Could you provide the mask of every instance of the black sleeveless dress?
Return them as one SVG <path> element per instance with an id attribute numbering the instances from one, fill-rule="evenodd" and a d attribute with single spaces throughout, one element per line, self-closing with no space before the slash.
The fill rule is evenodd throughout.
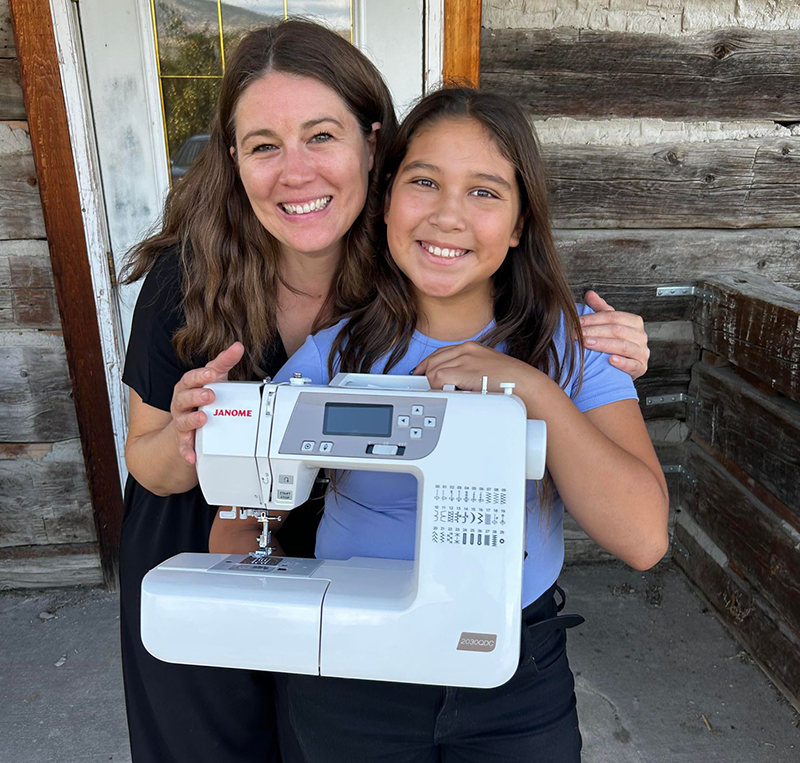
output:
<path id="1" fill-rule="evenodd" d="M 208 537 L 218 508 L 205 502 L 199 487 L 166 497 L 154 495 L 129 475 L 126 485 L 120 554 L 120 619 L 123 674 L 133 763 L 270 763 L 280 761 L 274 675 L 264 672 L 167 664 L 151 656 L 143 647 L 140 636 L 141 579 L 151 568 L 180 552 L 208 552 Z M 169 412 L 174 387 L 185 372 L 208 361 L 200 357 L 191 366 L 183 365 L 174 352 L 171 338 L 184 321 L 181 300 L 179 260 L 176 252 L 168 249 L 146 277 L 135 308 L 123 379 L 150 406 Z M 287 555 L 313 556 L 314 538 L 322 504 L 317 499 L 291 512 L 279 536 Z M 263 357 L 262 367 L 272 377 L 288 359 L 279 336 Z M 294 748 L 288 723 L 281 717 L 281 745 Z M 231 638 L 243 638 L 243 634 L 232 633 Z"/>

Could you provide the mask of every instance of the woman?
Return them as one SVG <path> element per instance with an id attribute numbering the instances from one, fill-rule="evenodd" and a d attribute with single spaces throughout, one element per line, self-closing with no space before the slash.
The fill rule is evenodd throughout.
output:
<path id="1" fill-rule="evenodd" d="M 127 707 L 134 761 L 212 761 L 216 763 L 278 759 L 270 674 L 172 665 L 154 660 L 141 645 L 139 619 L 141 578 L 149 569 L 182 551 L 206 551 L 215 511 L 202 500 L 194 467 L 193 434 L 206 420 L 195 408 L 214 399 L 201 385 L 224 378 L 252 379 L 274 374 L 314 328 L 369 301 L 371 294 L 379 203 L 373 167 L 382 146 L 395 135 L 396 123 L 388 90 L 376 70 L 361 53 L 332 32 L 308 22 L 290 21 L 246 35 L 228 62 L 210 140 L 205 152 L 167 199 L 162 232 L 136 247 L 130 282 L 147 275 L 136 309 L 123 380 L 131 387 L 130 428 L 125 454 L 131 476 L 126 487 L 121 556 L 121 636 Z M 607 311 L 586 333 L 597 332 L 598 342 L 626 341 L 630 347 L 598 345 L 626 356 L 642 373 L 646 364 L 646 339 L 639 317 Z M 289 553 L 298 553 L 302 534 L 289 531 L 305 519 L 298 509 L 280 535 Z M 613 340 L 612 329 L 624 335 Z"/>

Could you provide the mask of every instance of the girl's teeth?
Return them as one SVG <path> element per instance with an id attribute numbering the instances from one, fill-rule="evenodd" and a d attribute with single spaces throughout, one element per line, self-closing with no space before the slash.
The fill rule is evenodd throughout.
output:
<path id="1" fill-rule="evenodd" d="M 447 258 L 454 258 L 465 254 L 467 250 L 443 248 L 426 244 L 423 244 L 423 248 L 435 256 Z"/>

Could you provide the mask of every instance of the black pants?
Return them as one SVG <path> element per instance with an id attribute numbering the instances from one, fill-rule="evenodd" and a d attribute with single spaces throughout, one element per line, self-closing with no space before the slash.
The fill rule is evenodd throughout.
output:
<path id="1" fill-rule="evenodd" d="M 306 763 L 491 763 L 576 763 L 580 761 L 581 739 L 578 727 L 574 682 L 567 660 L 565 628 L 583 621 L 576 616 L 557 617 L 554 588 L 524 610 L 520 662 L 515 675 L 502 686 L 491 689 L 468 689 L 290 675 L 287 680 L 288 710 Z M 286 756 L 287 763 L 297 762 Z"/>

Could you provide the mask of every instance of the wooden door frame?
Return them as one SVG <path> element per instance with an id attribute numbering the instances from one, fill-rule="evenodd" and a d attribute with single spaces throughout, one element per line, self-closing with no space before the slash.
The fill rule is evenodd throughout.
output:
<path id="1" fill-rule="evenodd" d="M 49 0 L 10 0 L 10 10 L 24 100 L 37 176 L 72 389 L 104 580 L 107 587 L 116 588 L 118 573 L 119 538 L 123 509 L 121 484 L 100 333 L 76 172 Z"/>
<path id="2" fill-rule="evenodd" d="M 105 585 L 114 589 L 117 580 L 120 531 L 123 511 L 121 482 L 100 331 L 88 254 L 81 201 L 49 0 L 9 0 L 23 93 L 39 187 L 65 346 Z M 463 79 L 479 84 L 481 0 L 444 0 L 442 70 L 444 79 Z"/>

